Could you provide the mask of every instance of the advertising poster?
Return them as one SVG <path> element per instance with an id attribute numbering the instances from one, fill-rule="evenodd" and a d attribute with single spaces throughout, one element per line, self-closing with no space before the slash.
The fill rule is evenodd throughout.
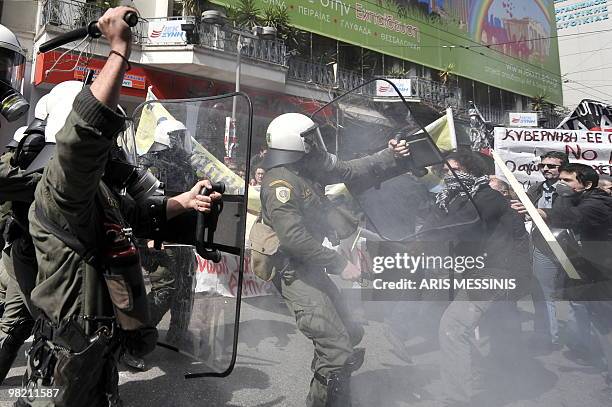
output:
<path id="1" fill-rule="evenodd" d="M 393 0 L 377 2 L 358 0 L 258 0 L 254 3 L 262 11 L 275 5 L 286 9 L 292 26 L 358 46 L 441 70 L 453 65 L 453 73 L 510 91 L 529 96 L 544 95 L 553 103 L 561 104 L 562 96 L 557 39 L 551 38 L 557 35 L 553 0 L 526 1 L 522 0 L 427 0 L 409 1 Z M 236 6 L 239 0 L 216 0 L 217 4 Z"/>

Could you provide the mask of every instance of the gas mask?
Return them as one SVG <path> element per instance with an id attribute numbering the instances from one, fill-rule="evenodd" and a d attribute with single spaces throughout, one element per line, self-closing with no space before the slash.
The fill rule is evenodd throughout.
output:
<path id="1" fill-rule="evenodd" d="M 0 114 L 6 118 L 10 122 L 17 120 L 26 113 L 29 108 L 29 104 L 25 98 L 19 92 L 23 80 L 25 69 L 25 52 L 14 33 L 6 27 L 0 25 Z"/>
<path id="2" fill-rule="evenodd" d="M 17 120 L 27 112 L 29 108 L 29 104 L 25 98 L 17 91 L 8 84 L 3 81 L 0 81 L 0 114 L 6 118 L 10 122 Z"/>
<path id="3" fill-rule="evenodd" d="M 576 197 L 582 193 L 584 191 L 576 191 L 571 187 L 563 181 L 559 181 L 556 186 L 555 188 L 556 192 L 559 196 L 568 198 L 572 198 Z"/>
<path id="4" fill-rule="evenodd" d="M 108 159 L 103 177 L 103 181 L 121 194 L 127 193 L 137 202 L 143 202 L 149 197 L 155 195 L 163 195 L 163 184 L 151 173 L 137 164 L 136 141 L 132 128 L 129 125 L 116 139 L 110 150 Z M 126 114 L 121 107 L 118 107 L 122 113 Z"/>
<path id="5" fill-rule="evenodd" d="M 136 165 L 131 161 L 128 153 L 122 147 L 116 144 L 111 148 L 103 177 L 104 182 L 117 191 L 123 194 L 127 193 L 137 202 L 143 202 L 149 197 L 155 195 L 163 195 L 163 186 L 161 182 L 147 170 Z"/>

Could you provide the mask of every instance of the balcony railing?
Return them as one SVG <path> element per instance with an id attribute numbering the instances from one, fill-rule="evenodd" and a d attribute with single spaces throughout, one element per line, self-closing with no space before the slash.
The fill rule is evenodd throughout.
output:
<path id="1" fill-rule="evenodd" d="M 198 22 L 195 16 L 186 16 L 184 17 L 164 17 L 143 19 L 132 29 L 134 42 L 143 45 L 151 46 L 162 45 L 185 45 L 190 44 L 230 54 L 236 55 L 239 34 L 224 30 L 218 27 Z M 44 0 L 40 26 L 52 26 L 61 31 L 70 31 L 84 26 L 102 16 L 104 9 L 94 5 L 72 0 Z M 276 40 L 272 41 L 242 37 L 241 57 L 282 66 L 287 66 L 286 47 L 282 40 Z M 151 24 L 156 24 L 156 29 L 163 31 L 165 22 L 176 25 L 183 23 L 191 26 L 192 30 L 185 35 L 181 35 L 162 41 L 152 41 L 149 28 Z"/>
<path id="2" fill-rule="evenodd" d="M 359 86 L 373 77 L 365 77 L 354 71 L 338 69 L 334 77 L 333 65 L 326 65 L 318 64 L 294 58 L 292 58 L 289 63 L 288 79 L 309 83 L 329 89 L 333 89 L 343 91 L 347 91 Z M 436 82 L 417 77 L 411 77 L 411 93 L 410 98 L 415 98 L 439 107 L 458 107 L 462 100 L 461 96 L 461 92 L 459 88 L 446 85 Z M 375 85 L 362 88 L 361 91 L 371 95 L 375 95 Z"/>
<path id="3" fill-rule="evenodd" d="M 282 66 L 287 66 L 287 50 L 284 41 L 280 40 L 267 40 L 250 38 L 243 36 L 238 32 L 233 32 L 219 27 L 201 22 L 195 26 L 194 41 L 199 45 L 206 48 L 228 53 L 236 55 L 238 51 L 238 45 L 240 41 L 242 45 L 240 52 L 242 57 L 248 58 Z"/>
<path id="4" fill-rule="evenodd" d="M 103 9 L 95 5 L 73 0 L 44 0 L 41 16 L 41 26 L 48 25 L 54 26 L 63 31 L 69 31 L 86 26 L 89 22 L 94 21 L 100 18 L 104 12 Z"/>
<path id="5" fill-rule="evenodd" d="M 334 76 L 334 70 L 332 65 L 324 65 L 310 62 L 296 58 L 290 58 L 288 65 L 289 65 L 288 78 L 298 81 L 323 87 L 348 91 L 364 83 L 364 77 L 354 71 L 339 69 Z"/>

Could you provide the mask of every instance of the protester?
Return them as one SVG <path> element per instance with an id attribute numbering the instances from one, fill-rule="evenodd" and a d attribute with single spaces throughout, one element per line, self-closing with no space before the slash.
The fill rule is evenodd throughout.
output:
<path id="1" fill-rule="evenodd" d="M 479 375 L 475 368 L 476 356 L 480 351 L 474 337 L 474 330 L 492 310 L 495 301 L 517 301 L 529 287 L 529 271 L 526 265 L 515 260 L 526 256 L 526 230 L 517 227 L 517 215 L 510 207 L 507 199 L 489 186 L 489 180 L 484 162 L 477 154 L 470 151 L 461 151 L 448 154 L 444 189 L 436 198 L 438 213 L 432 216 L 432 223 L 440 225 L 454 225 L 462 222 L 463 226 L 443 228 L 436 241 L 440 244 L 447 242 L 452 258 L 486 256 L 484 267 L 471 272 L 454 273 L 454 279 L 487 278 L 498 280 L 511 279 L 515 281 L 515 289 L 490 289 L 475 294 L 460 289 L 442 317 L 439 330 L 439 337 L 441 352 L 441 376 L 449 402 L 461 405 L 470 405 L 482 389 L 478 387 Z M 503 320 L 499 322 L 494 329 L 501 329 Z M 452 168 L 456 174 L 457 178 L 450 172 Z"/>
<path id="2" fill-rule="evenodd" d="M 263 178 L 265 174 L 266 170 L 260 167 L 256 167 L 253 178 L 251 179 L 250 184 L 252 186 L 261 186 L 262 184 Z"/>
<path id="3" fill-rule="evenodd" d="M 606 388 L 608 400 L 612 402 L 612 320 L 610 316 L 612 312 L 612 277 L 609 273 L 612 269 L 612 243 L 610 239 L 612 232 L 612 199 L 598 187 L 599 177 L 592 167 L 581 164 L 565 164 L 560 169 L 559 182 L 556 187 L 558 198 L 552 208 L 543 208 L 537 210 L 551 227 L 570 229 L 578 239 L 578 245 L 572 248 L 570 253 L 578 253 L 580 257 L 576 262 L 577 268 L 588 288 L 569 286 L 569 292 L 573 303 L 580 309 L 584 307 L 592 319 L 607 361 Z M 586 336 L 590 331 L 590 319 L 579 321 L 581 333 Z M 578 291 L 577 296 L 573 291 Z"/>
<path id="4" fill-rule="evenodd" d="M 562 273 L 549 247 L 538 230 L 534 228 L 532 232 L 533 252 L 533 273 L 539 282 L 541 289 L 534 293 L 535 318 L 534 322 L 536 333 L 532 345 L 537 346 L 543 346 L 548 349 L 560 349 L 559 334 L 559 327 L 554 296 L 555 292 L 561 284 Z M 569 162 L 567 154 L 556 151 L 550 151 L 541 156 L 541 162 L 537 165 L 544 178 L 542 182 L 532 185 L 526 193 L 537 208 L 552 208 L 557 196 L 555 188 L 559 180 L 559 168 Z M 513 200 L 512 207 L 520 214 L 525 216 L 527 212 L 521 201 Z M 541 296 L 545 301 L 545 308 L 539 299 Z M 544 326 L 548 327 L 546 331 Z"/>
<path id="5" fill-rule="evenodd" d="M 501 193 L 504 197 L 508 198 L 511 196 L 510 189 L 509 185 L 504 181 L 498 178 L 491 176 L 489 181 L 489 185 L 492 189 L 496 190 Z"/>
<path id="6" fill-rule="evenodd" d="M 599 178 L 600 176 L 598 187 L 600 189 L 607 193 L 608 195 L 612 196 L 612 177 L 608 175 L 600 175 Z"/>

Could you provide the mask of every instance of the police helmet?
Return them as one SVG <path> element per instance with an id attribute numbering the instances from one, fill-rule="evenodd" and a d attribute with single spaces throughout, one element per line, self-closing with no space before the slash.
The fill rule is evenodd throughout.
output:
<path id="1" fill-rule="evenodd" d="M 55 150 L 55 137 L 64 125 L 67 118 L 72 108 L 73 103 L 76 97 L 83 87 L 83 82 L 77 81 L 65 81 L 55 86 L 48 95 L 40 100 L 36 107 L 35 117 L 40 120 L 43 116 L 46 123 L 44 127 L 44 146 L 27 168 L 27 173 L 38 171 L 43 169 L 54 154 Z"/>
<path id="2" fill-rule="evenodd" d="M 315 147 L 325 150 L 325 146 L 322 140 L 318 125 L 311 119 L 307 116 L 299 113 L 287 113 L 279 116 L 272 120 L 267 129 L 266 138 L 268 149 L 264 158 L 262 165 L 266 170 L 280 165 L 293 163 L 298 161 L 311 151 Z"/>

